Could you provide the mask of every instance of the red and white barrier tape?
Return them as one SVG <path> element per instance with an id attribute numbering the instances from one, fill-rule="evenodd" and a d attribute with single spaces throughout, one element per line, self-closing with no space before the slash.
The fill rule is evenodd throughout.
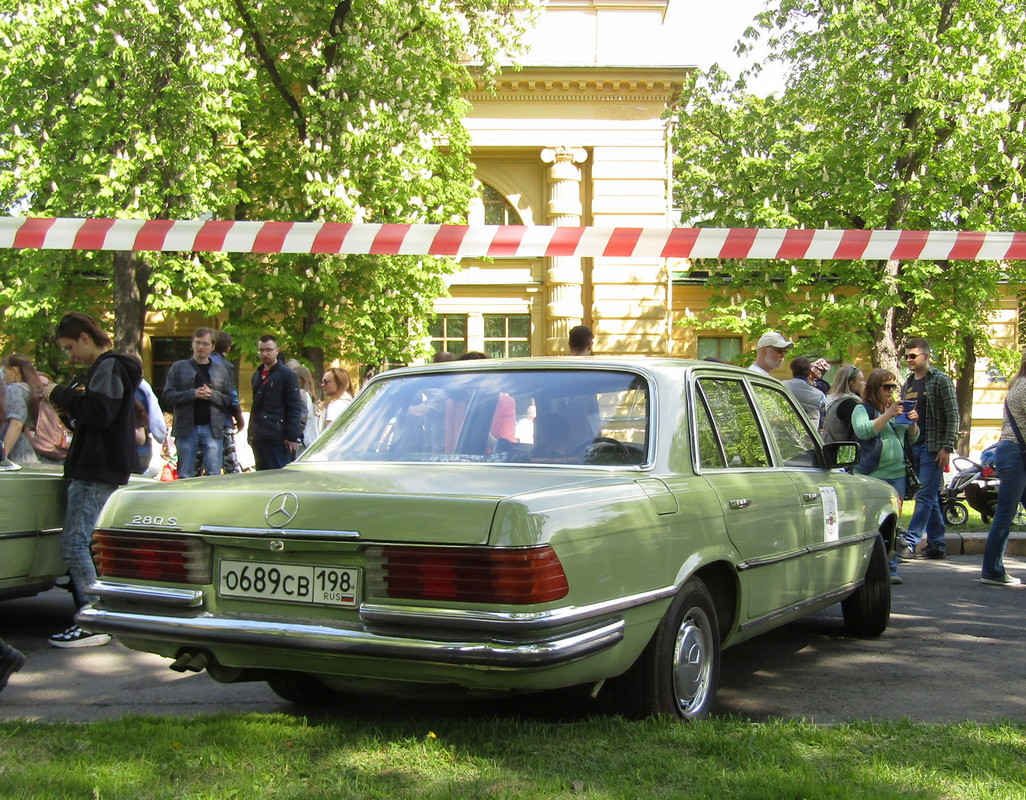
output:
<path id="1" fill-rule="evenodd" d="M 0 248 L 94 250 L 411 255 L 470 257 L 535 257 L 560 256 L 639 258 L 800 259 L 869 260 L 1026 260 L 1026 232 L 988 232 L 870 230 L 583 227 L 310 223 L 235 221 L 198 221 L 9 217 L 0 219 Z"/>

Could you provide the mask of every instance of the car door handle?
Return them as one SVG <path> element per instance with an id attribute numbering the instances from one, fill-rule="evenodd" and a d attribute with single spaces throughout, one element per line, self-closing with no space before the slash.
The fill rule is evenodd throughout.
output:
<path id="1" fill-rule="evenodd" d="M 820 492 L 807 492 L 802 494 L 803 501 L 812 502 L 818 500 L 820 497 Z"/>
<path id="2" fill-rule="evenodd" d="M 737 509 L 741 509 L 751 505 L 751 499 L 734 499 L 730 500 L 728 504 L 730 508 Z"/>

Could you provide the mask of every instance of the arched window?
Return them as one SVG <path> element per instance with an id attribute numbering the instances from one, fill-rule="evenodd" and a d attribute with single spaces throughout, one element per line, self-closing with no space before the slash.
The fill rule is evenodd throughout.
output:
<path id="1" fill-rule="evenodd" d="M 484 209 L 484 223 L 490 225 L 523 225 L 522 219 L 511 203 L 500 193 L 486 184 L 482 184 L 481 197 Z"/>

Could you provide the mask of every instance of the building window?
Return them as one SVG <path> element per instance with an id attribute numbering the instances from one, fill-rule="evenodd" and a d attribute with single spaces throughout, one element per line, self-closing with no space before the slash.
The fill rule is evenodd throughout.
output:
<path id="1" fill-rule="evenodd" d="M 157 397 L 161 399 L 165 386 L 167 376 L 172 364 L 176 361 L 191 358 L 193 354 L 191 346 L 191 336 L 187 337 L 151 337 L 152 368 L 153 374 L 152 387 Z"/>
<path id="2" fill-rule="evenodd" d="M 488 185 L 482 185 L 482 201 L 484 208 L 484 223 L 490 225 L 522 225 L 523 223 L 517 211 L 504 196 Z"/>
<path id="3" fill-rule="evenodd" d="M 484 314 L 484 352 L 491 358 L 514 357 L 531 357 L 530 336 L 530 314 Z"/>
<path id="4" fill-rule="evenodd" d="M 429 332 L 431 339 L 431 345 L 436 353 L 446 351 L 453 353 L 457 357 L 467 352 L 467 315 L 451 314 L 447 315 L 438 315 L 429 326 Z"/>
<path id="5" fill-rule="evenodd" d="M 699 337 L 698 342 L 698 359 L 711 358 L 726 362 L 731 362 L 741 354 L 741 337 Z"/>

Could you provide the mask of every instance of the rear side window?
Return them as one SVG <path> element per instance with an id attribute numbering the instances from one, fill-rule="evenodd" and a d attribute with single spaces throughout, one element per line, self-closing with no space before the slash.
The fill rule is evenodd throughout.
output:
<path id="1" fill-rule="evenodd" d="M 704 378 L 698 382 L 698 393 L 712 419 L 707 420 L 709 428 L 703 436 L 701 412 L 699 418 L 699 463 L 704 467 L 722 466 L 724 460 L 727 468 L 768 467 L 771 460 L 761 433 L 759 424 L 741 381 L 736 380 Z"/>

